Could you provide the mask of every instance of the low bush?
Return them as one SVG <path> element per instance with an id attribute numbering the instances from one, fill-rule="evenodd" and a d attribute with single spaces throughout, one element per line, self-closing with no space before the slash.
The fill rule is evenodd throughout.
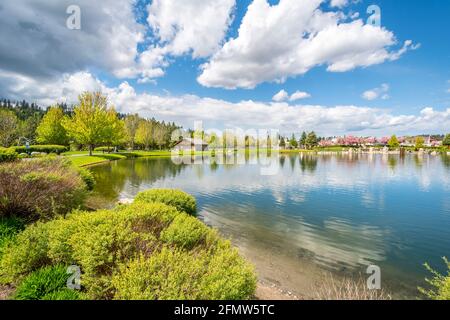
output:
<path id="1" fill-rule="evenodd" d="M 51 261 L 48 257 L 48 241 L 49 234 L 48 229 L 49 225 L 39 222 L 29 226 L 10 241 L 2 248 L 0 263 L 0 284 L 14 284 L 24 276 L 33 271 L 45 266 Z"/>
<path id="2" fill-rule="evenodd" d="M 450 262 L 445 258 L 443 258 L 445 263 L 447 267 L 447 274 L 443 275 L 439 273 L 433 269 L 426 263 L 425 266 L 429 272 L 433 275 L 433 279 L 425 279 L 432 288 L 430 289 L 419 288 L 419 291 L 429 298 L 435 300 L 450 300 Z"/>
<path id="3" fill-rule="evenodd" d="M 160 202 L 174 207 L 181 211 L 194 216 L 196 215 L 196 201 L 194 197 L 180 190 L 164 189 L 152 189 L 145 191 L 141 192 L 136 196 L 135 201 L 138 202 Z"/>
<path id="4" fill-rule="evenodd" d="M 61 290 L 66 288 L 68 279 L 70 275 L 66 273 L 68 268 L 63 265 L 56 265 L 54 266 L 49 266 L 36 270 L 23 279 L 17 288 L 15 293 L 14 298 L 18 300 L 40 300 L 47 295 Z"/>
<path id="5" fill-rule="evenodd" d="M 63 159 L 49 157 L 45 158 L 27 161 L 22 161 L 15 163 L 6 163 L 0 164 L 0 217 L 9 217 L 14 216 L 24 218 L 28 220 L 36 220 L 40 218 L 48 219 L 60 214 L 64 214 L 80 206 L 83 202 L 86 195 L 86 187 L 77 170 L 73 168 L 70 162 Z"/>
<path id="6" fill-rule="evenodd" d="M 238 255 L 237 251 L 226 245 L 212 253 L 204 251 L 191 252 L 177 249 L 172 250 L 165 247 L 157 253 L 148 258 L 142 256 L 121 266 L 118 273 L 113 276 L 112 283 L 116 289 L 115 298 L 123 300 L 185 300 L 230 300 L 250 298 L 255 291 L 256 281 L 252 268 Z"/>
<path id="7" fill-rule="evenodd" d="M 190 249 L 204 241 L 209 230 L 202 222 L 193 217 L 185 215 L 178 215 L 174 220 L 167 229 L 164 230 L 161 235 L 161 240 L 170 244 L 173 244 L 186 249 Z"/>
<path id="8" fill-rule="evenodd" d="M 28 148 L 25 146 L 21 146 L 11 147 L 18 153 L 29 153 L 34 152 L 53 153 L 58 154 L 58 155 L 69 150 L 69 148 L 65 146 L 57 145 L 32 145 Z"/>
<path id="9" fill-rule="evenodd" d="M 6 148 L 0 147 L 0 162 L 8 162 L 16 160 L 18 157 L 18 153 L 12 148 Z"/>
<path id="10" fill-rule="evenodd" d="M 199 221 L 183 212 L 179 212 L 175 207 L 160 203 L 135 202 L 112 210 L 102 210 L 94 213 L 78 211 L 46 223 L 39 222 L 29 226 L 4 248 L 0 261 L 0 282 L 6 284 L 23 283 L 29 274 L 47 266 L 60 265 L 78 265 L 81 269 L 82 296 L 73 298 L 106 299 L 178 299 L 191 298 L 214 299 L 245 299 L 251 297 L 255 289 L 256 281 L 253 269 L 228 242 L 221 239 L 215 230 L 211 230 Z M 71 293 L 57 291 L 44 297 L 51 299 L 68 298 Z"/>
<path id="11" fill-rule="evenodd" d="M 82 168 L 77 168 L 78 172 L 81 178 L 85 184 L 88 191 L 92 191 L 94 189 L 95 185 L 95 179 L 92 173 L 88 169 Z"/>
<path id="12" fill-rule="evenodd" d="M 24 221 L 18 218 L 14 217 L 10 217 L 8 218 L 0 218 L 0 257 L 1 255 L 2 247 L 4 246 L 13 239 L 15 235 L 24 229 L 25 225 Z"/>

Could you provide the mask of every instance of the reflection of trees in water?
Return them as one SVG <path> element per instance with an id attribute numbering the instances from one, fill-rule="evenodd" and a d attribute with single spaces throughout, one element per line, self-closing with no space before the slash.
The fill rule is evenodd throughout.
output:
<path id="1" fill-rule="evenodd" d="M 280 164 L 281 168 L 284 168 L 285 160 L 286 160 L 286 156 L 282 155 L 280 157 Z"/>
<path id="2" fill-rule="evenodd" d="M 185 165 L 177 165 L 172 162 L 170 158 L 160 158 L 156 159 L 144 158 L 139 159 L 123 160 L 109 163 L 106 165 L 102 165 L 91 168 L 96 181 L 95 193 L 109 200 L 116 200 L 119 194 L 124 188 L 126 183 L 129 182 L 134 186 L 138 187 L 143 183 L 150 184 L 163 177 L 176 177 L 185 167 Z"/>
<path id="3" fill-rule="evenodd" d="M 398 161 L 397 156 L 388 156 L 388 164 L 391 169 L 395 169 L 397 165 Z"/>
<path id="4" fill-rule="evenodd" d="M 291 170 L 294 171 L 296 159 L 297 155 L 292 155 L 289 157 L 291 168 Z"/>
<path id="5" fill-rule="evenodd" d="M 306 170 L 312 173 L 316 171 L 317 166 L 318 162 L 318 157 L 314 155 L 304 154 L 300 154 L 299 157 L 299 162 L 302 173 L 303 172 L 307 171 Z"/>
<path id="6" fill-rule="evenodd" d="M 441 160 L 443 164 L 445 167 L 450 168 L 450 156 L 446 154 L 441 154 Z"/>
<path id="7" fill-rule="evenodd" d="M 423 164 L 423 157 L 421 154 L 420 156 L 416 154 L 415 156 L 414 154 L 414 161 L 415 165 L 417 168 L 421 168 Z"/>
<path id="8" fill-rule="evenodd" d="M 216 161 L 212 160 L 210 163 L 210 168 L 211 172 L 214 172 L 218 170 L 219 166 L 219 165 Z"/>

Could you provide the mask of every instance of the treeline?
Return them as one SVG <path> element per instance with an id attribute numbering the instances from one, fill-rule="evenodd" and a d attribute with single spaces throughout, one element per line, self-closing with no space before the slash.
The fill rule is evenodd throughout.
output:
<path id="1" fill-rule="evenodd" d="M 180 127 L 171 122 L 158 121 L 153 118 L 143 118 L 136 114 L 129 115 L 117 113 L 107 102 L 107 97 L 99 93 L 86 92 L 80 95 L 77 105 L 57 104 L 46 108 L 45 110 L 36 104 L 23 101 L 13 101 L 5 99 L 0 99 L 0 146 L 8 147 L 15 145 L 22 145 L 27 142 L 31 143 L 65 145 L 72 145 L 77 148 L 92 149 L 99 146 L 138 149 L 163 149 L 172 147 L 171 136 L 172 132 Z"/>
<path id="2" fill-rule="evenodd" d="M 310 149 L 318 145 L 322 138 L 318 137 L 314 131 L 307 133 L 303 131 L 299 139 L 297 139 L 294 133 L 290 138 L 281 136 L 279 144 L 281 148 L 287 148 L 298 149 L 296 148 L 305 149 Z"/>

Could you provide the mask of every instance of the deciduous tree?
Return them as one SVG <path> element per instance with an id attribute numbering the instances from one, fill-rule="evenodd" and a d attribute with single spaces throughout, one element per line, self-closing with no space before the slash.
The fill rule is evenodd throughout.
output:
<path id="1" fill-rule="evenodd" d="M 421 136 L 417 136 L 415 140 L 415 147 L 416 149 L 420 149 L 423 148 L 425 141 L 423 137 Z"/>
<path id="2" fill-rule="evenodd" d="M 397 135 L 392 135 L 388 142 L 388 146 L 393 149 L 398 148 L 400 145 L 398 140 L 396 136 Z"/>
<path id="3" fill-rule="evenodd" d="M 12 111 L 6 110 L 0 110 L 0 145 L 6 147 L 11 146 L 17 138 L 18 130 L 19 123 L 16 115 Z"/>
<path id="4" fill-rule="evenodd" d="M 134 150 L 134 146 L 136 137 L 136 133 L 138 129 L 140 121 L 141 120 L 138 114 L 134 114 L 126 116 L 125 121 L 125 126 L 127 137 L 128 138 L 131 149 Z"/>
<path id="5" fill-rule="evenodd" d="M 66 145 L 68 142 L 68 138 L 66 130 L 62 124 L 64 117 L 64 113 L 62 108 L 54 106 L 54 107 L 49 108 L 47 112 L 41 121 L 36 131 L 37 135 L 37 141 L 40 143 L 47 144 Z"/>
<path id="6" fill-rule="evenodd" d="M 66 130 L 69 136 L 78 143 L 88 146 L 89 150 L 89 155 L 92 155 L 93 148 L 97 145 L 111 141 L 111 135 L 113 131 L 113 119 L 117 118 L 117 115 L 113 108 L 108 107 L 107 97 L 99 92 L 85 92 L 79 96 L 79 103 L 74 109 L 74 113 L 72 118 L 66 117 L 63 121 L 63 126 Z"/>
<path id="7" fill-rule="evenodd" d="M 444 139 L 443 141 L 443 145 L 449 147 L 450 147 L 450 134 L 447 134 Z"/>

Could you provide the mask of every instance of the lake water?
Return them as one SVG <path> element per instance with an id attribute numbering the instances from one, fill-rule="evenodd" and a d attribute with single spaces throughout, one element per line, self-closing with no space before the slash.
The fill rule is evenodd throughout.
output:
<path id="1" fill-rule="evenodd" d="M 229 164 L 218 164 L 211 160 L 198 164 L 176 164 L 169 158 L 141 158 L 133 160 L 123 160 L 91 167 L 97 181 L 94 198 L 103 206 L 111 206 L 121 198 L 133 198 L 139 191 L 151 188 L 179 188 L 195 196 L 198 202 L 199 216 L 209 225 L 215 227 L 239 247 L 243 255 L 253 262 L 262 281 L 307 297 L 311 286 L 315 286 L 328 271 L 337 276 L 355 277 L 364 274 L 368 265 L 378 265 L 381 269 L 382 286 L 391 292 L 395 298 L 413 298 L 419 295 L 416 287 L 424 285 L 424 278 L 429 275 L 423 265 L 426 261 L 439 271 L 446 271 L 441 256 L 450 257 L 450 156 L 384 155 L 324 155 L 297 154 L 277 156 L 276 161 L 279 166 L 274 175 L 262 175 L 260 165 L 254 163 L 254 156 L 246 156 L 243 164 L 232 164 L 234 159 L 228 159 Z"/>

